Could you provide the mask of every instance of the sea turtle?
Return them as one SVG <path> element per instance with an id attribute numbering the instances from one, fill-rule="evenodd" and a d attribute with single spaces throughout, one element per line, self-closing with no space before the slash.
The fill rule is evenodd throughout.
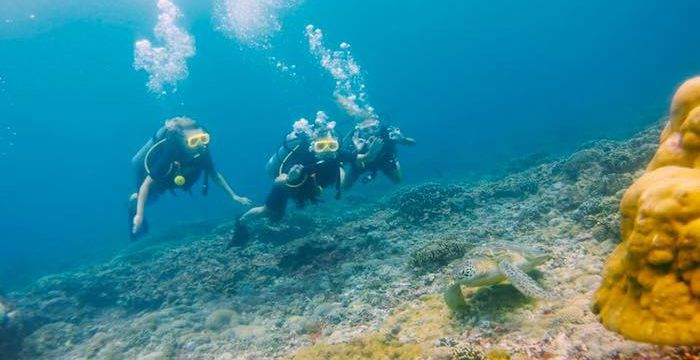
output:
<path id="1" fill-rule="evenodd" d="M 530 277 L 526 273 L 548 260 L 548 255 L 539 249 L 508 242 L 493 242 L 474 247 L 459 261 L 453 274 L 455 282 L 444 293 L 444 299 L 450 308 L 457 309 L 467 305 L 461 290 L 461 285 L 472 287 L 488 286 L 498 284 L 507 280 L 520 292 L 529 297 L 544 299 L 550 299 L 555 297 L 544 290 Z"/>

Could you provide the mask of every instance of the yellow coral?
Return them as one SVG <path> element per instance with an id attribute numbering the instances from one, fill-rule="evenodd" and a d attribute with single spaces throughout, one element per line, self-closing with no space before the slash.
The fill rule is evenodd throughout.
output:
<path id="1" fill-rule="evenodd" d="M 648 170 L 653 170 L 665 166 L 673 165 L 687 167 L 700 168 L 700 77 L 694 77 L 680 86 L 673 98 L 669 120 L 661 136 L 661 141 L 659 149 L 648 166 Z"/>
<path id="2" fill-rule="evenodd" d="M 648 172 L 641 177 L 627 190 L 620 204 L 622 243 L 613 251 L 606 263 L 603 283 L 595 296 L 595 304 L 602 323 L 608 328 L 630 339 L 664 345 L 700 345 L 700 280 L 700 78 L 693 78 L 682 85 L 674 96 L 669 121 L 662 134 L 660 147 L 647 168 Z"/>
<path id="3" fill-rule="evenodd" d="M 595 296 L 601 320 L 606 327 L 634 340 L 670 345 L 700 345 L 700 328 L 696 325 L 700 320 L 700 277 L 697 273 L 700 263 L 700 238 L 696 236 L 700 217 L 700 170 L 671 166 L 666 166 L 645 174 L 628 189 L 621 203 L 623 243 L 613 252 L 606 264 L 604 283 Z"/>

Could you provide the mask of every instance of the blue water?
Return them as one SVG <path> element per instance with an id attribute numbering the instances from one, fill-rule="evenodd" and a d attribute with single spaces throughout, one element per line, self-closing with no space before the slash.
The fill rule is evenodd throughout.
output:
<path id="1" fill-rule="evenodd" d="M 351 43 L 354 57 L 361 66 L 371 104 L 420 143 L 417 147 L 400 149 L 405 179 L 410 183 L 429 180 L 458 181 L 468 175 L 483 174 L 520 156 L 540 152 L 562 154 L 589 140 L 605 137 L 623 137 L 654 123 L 662 114 L 675 86 L 700 70 L 700 25 L 696 20 L 700 5 L 696 0 L 658 1 L 414 1 L 333 1 L 309 0 L 277 12 L 282 29 L 271 34 L 268 48 L 251 46 L 216 30 L 215 9 L 208 1 L 175 0 L 185 17 L 178 23 L 196 39 L 196 55 L 188 60 L 189 76 L 177 84 L 177 92 L 158 97 L 146 89 L 147 73 L 133 69 L 135 40 L 152 39 L 157 16 L 156 1 L 128 1 L 115 5 L 95 5 L 86 0 L 73 0 L 57 5 L 35 0 L 0 0 L 0 167 L 0 289 L 22 287 L 36 277 L 105 259 L 127 245 L 126 197 L 134 190 L 129 159 L 166 118 L 186 114 L 205 124 L 213 134 L 212 150 L 215 162 L 237 192 L 261 203 L 271 183 L 264 171 L 265 161 L 298 117 L 312 117 L 319 108 L 325 110 L 347 130 L 354 121 L 337 106 L 332 95 L 334 82 L 309 52 L 303 29 L 309 23 L 323 29 L 326 45 L 335 49 L 342 40 Z M 165 196 L 146 213 L 156 230 L 193 221 L 231 218 L 246 209 L 230 201 L 216 188 L 206 199 L 196 195 Z M 276 68 L 272 57 L 296 66 L 295 77 Z M 385 182 L 355 188 L 356 192 L 390 190 Z"/>

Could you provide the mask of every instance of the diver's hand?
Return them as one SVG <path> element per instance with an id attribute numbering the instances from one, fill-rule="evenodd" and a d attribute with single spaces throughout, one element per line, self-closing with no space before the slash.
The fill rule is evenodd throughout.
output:
<path id="1" fill-rule="evenodd" d="M 132 234 L 136 235 L 140 230 L 143 224 L 143 216 L 138 214 L 133 217 L 133 219 Z"/>
<path id="2" fill-rule="evenodd" d="M 233 196 L 234 201 L 235 201 L 241 204 L 241 205 L 248 206 L 252 204 L 252 202 L 249 198 L 236 195 Z"/>
<path id="3" fill-rule="evenodd" d="M 302 175 L 304 168 L 304 166 L 300 164 L 297 164 L 292 167 L 288 173 L 288 175 L 286 181 L 289 184 L 294 184 L 298 183 Z"/>
<path id="4" fill-rule="evenodd" d="M 395 142 L 400 144 L 412 146 L 416 144 L 416 143 L 415 139 L 408 137 L 403 134 L 399 128 L 392 128 L 389 132 L 389 139 L 390 139 Z"/>
<path id="5" fill-rule="evenodd" d="M 276 177 L 274 183 L 276 184 L 274 185 L 282 186 L 286 184 L 288 177 L 288 175 L 283 173 Z"/>
<path id="6" fill-rule="evenodd" d="M 416 140 L 413 138 L 408 137 L 404 137 L 401 141 L 402 144 L 412 146 L 416 145 Z"/>
<path id="7" fill-rule="evenodd" d="M 374 161 L 384 147 L 384 139 L 374 137 L 370 142 L 369 144 L 369 148 L 366 158 L 365 156 L 365 161 L 370 162 Z"/>

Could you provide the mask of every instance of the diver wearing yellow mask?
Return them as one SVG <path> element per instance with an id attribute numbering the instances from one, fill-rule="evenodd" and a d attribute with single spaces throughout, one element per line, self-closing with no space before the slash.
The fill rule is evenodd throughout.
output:
<path id="1" fill-rule="evenodd" d="M 166 121 L 164 126 L 145 144 L 132 160 L 132 164 L 136 172 L 138 191 L 131 195 L 130 202 L 131 234 L 133 238 L 144 233 L 147 229 L 144 220 L 145 205 L 154 201 L 163 193 L 168 190 L 174 193 L 177 189 L 189 192 L 198 179 L 204 175 L 202 192 L 206 195 L 208 191 L 208 180 L 210 176 L 233 200 L 243 205 L 249 205 L 252 201 L 236 194 L 221 174 L 215 168 L 208 147 L 211 140 L 210 134 L 193 120 L 185 117 L 177 117 Z"/>
<path id="2" fill-rule="evenodd" d="M 307 128 L 297 134 L 296 141 L 287 154 L 278 160 L 268 162 L 268 166 L 274 163 L 276 174 L 272 188 L 266 199 L 264 206 L 254 207 L 237 219 L 236 227 L 229 246 L 236 246 L 243 245 L 249 236 L 245 224 L 254 218 L 266 217 L 273 221 L 280 221 L 284 216 L 289 199 L 294 200 L 298 207 L 302 207 L 309 203 L 316 203 L 325 188 L 334 186 L 336 190 L 335 198 L 340 198 L 340 185 L 344 176 L 342 165 L 343 155 L 338 137 L 334 131 L 335 123 L 325 121 L 326 117 L 319 120 L 320 114 L 313 126 L 306 123 Z"/>
<path id="3" fill-rule="evenodd" d="M 358 123 L 351 134 L 351 141 L 346 144 L 350 147 L 347 151 L 353 153 L 353 160 L 347 162 L 351 165 L 347 176 L 343 182 L 343 189 L 349 189 L 360 177 L 365 183 L 375 179 L 378 172 L 384 173 L 392 182 L 397 183 L 401 181 L 401 169 L 397 152 L 397 144 L 414 146 L 416 142 L 413 138 L 404 136 L 398 128 L 387 126 L 374 117 Z"/>

